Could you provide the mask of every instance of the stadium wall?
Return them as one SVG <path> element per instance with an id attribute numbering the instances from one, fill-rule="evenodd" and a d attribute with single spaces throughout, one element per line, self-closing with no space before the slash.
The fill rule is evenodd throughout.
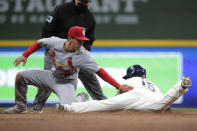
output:
<path id="1" fill-rule="evenodd" d="M 96 27 L 95 34 L 98 39 L 122 39 L 120 40 L 129 39 L 166 39 L 164 40 L 173 39 L 177 40 L 180 39 L 197 39 L 197 28 L 196 23 L 197 19 L 196 15 L 197 11 L 196 4 L 197 6 L 197 1 L 195 0 L 152 0 L 112 0 L 92 0 L 90 5 L 90 9 L 93 13 L 95 18 L 96 23 Z M 40 38 L 43 24 L 46 19 L 51 13 L 56 5 L 65 2 L 72 1 L 70 0 L 0 0 L 0 39 L 3 40 L 10 39 L 14 40 L 27 39 L 35 39 Z"/>
<path id="2" fill-rule="evenodd" d="M 96 59 L 99 64 L 105 68 L 111 73 L 116 70 L 125 72 L 126 68 L 132 64 L 142 64 L 148 71 L 148 78 L 154 82 L 159 86 L 164 93 L 176 83 L 181 77 L 185 75 L 189 75 L 192 79 L 192 86 L 188 92 L 179 100 L 172 107 L 197 107 L 197 90 L 195 87 L 197 86 L 197 82 L 195 81 L 197 72 L 196 65 L 197 67 L 197 58 L 194 57 L 197 56 L 197 45 L 195 40 L 176 40 L 178 41 L 172 40 L 134 40 L 117 40 L 98 40 L 93 48 L 91 52 L 92 56 Z M 35 41 L 33 40 L 23 40 L 21 41 L 0 41 L 0 55 L 1 59 L 0 70 L 0 82 L 1 86 L 0 89 L 1 95 L 0 102 L 0 106 L 7 106 L 14 103 L 14 86 L 10 87 L 5 84 L 2 86 L 1 82 L 7 78 L 1 76 L 4 73 L 10 74 L 7 70 L 9 68 L 14 68 L 12 65 L 12 61 L 18 56 L 30 45 Z M 115 94 L 110 94 L 110 92 L 115 92 L 115 90 L 107 85 L 102 85 L 104 86 L 103 90 L 108 97 L 111 97 Z M 41 61 L 34 60 L 37 65 L 34 66 L 34 64 L 30 62 L 27 65 L 26 69 L 34 67 L 42 68 L 43 64 Z M 31 99 L 30 98 L 29 104 L 31 105 L 33 99 L 36 91 L 33 89 L 29 89 L 34 93 L 30 95 Z M 38 54 L 39 60 L 43 60 L 43 50 L 39 50 Z M 56 98 L 48 101 L 47 104 L 49 106 L 52 104 L 57 102 Z M 113 60 L 108 63 L 103 61 L 112 56 Z M 8 56 L 12 54 L 15 55 L 10 58 L 4 58 L 3 56 Z M 116 78 L 123 83 L 125 82 L 120 80 L 123 74 L 119 73 L 120 78 Z M 78 91 L 84 91 L 84 87 L 80 87 Z M 99 58 L 97 57 L 103 55 L 103 58 Z M 4 61 L 4 59 L 8 60 L 8 62 Z M 79 86 L 83 86 L 80 83 Z M 33 61 L 32 59 L 28 61 Z M 14 77 L 12 75 L 12 80 Z M 39 54 L 42 54 L 41 57 Z M 114 45 L 111 43 L 115 43 Z M 165 46 L 170 45 L 172 46 Z M 117 76 L 117 74 L 114 75 Z"/>

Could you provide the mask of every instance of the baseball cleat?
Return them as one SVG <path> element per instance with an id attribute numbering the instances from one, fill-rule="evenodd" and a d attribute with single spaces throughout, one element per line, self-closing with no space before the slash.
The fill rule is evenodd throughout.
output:
<path id="1" fill-rule="evenodd" d="M 189 88 L 192 84 L 191 79 L 189 76 L 184 76 L 181 83 L 182 88 L 185 89 Z"/>
<path id="2" fill-rule="evenodd" d="M 59 111 L 64 111 L 65 110 L 63 105 L 59 104 L 55 104 L 52 108 L 52 111 L 58 112 Z"/>
<path id="3" fill-rule="evenodd" d="M 34 103 L 31 113 L 36 113 L 40 114 L 43 113 L 42 107 L 43 108 L 44 107 L 44 103 L 36 103 L 35 105 Z"/>
<path id="4" fill-rule="evenodd" d="M 78 94 L 77 95 L 75 99 L 76 102 L 84 102 L 89 100 L 89 97 L 87 93 L 86 92 L 82 92 Z"/>
<path id="5" fill-rule="evenodd" d="M 4 113 L 8 114 L 12 114 L 25 113 L 27 112 L 27 108 L 25 107 L 19 107 L 16 105 L 12 107 L 11 107 L 4 111 Z"/>
<path id="6" fill-rule="evenodd" d="M 31 113 L 40 114 L 44 112 L 41 110 L 34 110 L 34 109 L 31 111 Z"/>

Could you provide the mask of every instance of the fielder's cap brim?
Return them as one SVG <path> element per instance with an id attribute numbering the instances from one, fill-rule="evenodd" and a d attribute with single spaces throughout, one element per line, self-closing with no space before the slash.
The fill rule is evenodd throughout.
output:
<path id="1" fill-rule="evenodd" d="M 90 40 L 86 37 L 75 37 L 76 39 L 84 41 L 88 41 Z"/>

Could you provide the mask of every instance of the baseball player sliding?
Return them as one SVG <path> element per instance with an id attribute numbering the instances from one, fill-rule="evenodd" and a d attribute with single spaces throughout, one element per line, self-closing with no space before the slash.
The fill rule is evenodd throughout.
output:
<path id="1" fill-rule="evenodd" d="M 163 95 L 159 89 L 155 84 L 151 82 L 146 79 L 146 71 L 142 66 L 138 65 L 132 65 L 134 66 L 128 68 L 126 76 L 122 77 L 125 79 L 128 79 L 128 83 L 124 85 L 121 86 L 117 96 L 104 100 L 97 101 L 95 100 L 88 101 L 79 103 L 65 104 L 58 104 L 53 107 L 54 112 L 55 111 L 60 111 L 60 110 L 78 113 L 97 111 L 116 110 L 128 110 L 128 109 L 144 111 L 160 111 L 164 112 L 169 106 L 183 94 L 186 92 L 191 85 L 191 80 L 190 78 L 186 76 L 180 81 L 164 95 Z"/>
<path id="2" fill-rule="evenodd" d="M 76 90 L 78 78 L 78 73 L 81 68 L 88 70 L 93 73 L 95 73 L 104 80 L 112 85 L 118 89 L 121 85 L 113 79 L 104 69 L 99 67 L 99 66 L 93 59 L 85 49 L 82 45 L 84 41 L 88 41 L 89 39 L 85 37 L 85 32 L 84 28 L 78 26 L 74 26 L 69 29 L 68 34 L 68 39 L 61 39 L 57 37 L 44 38 L 39 40 L 31 46 L 18 58 L 14 62 L 15 66 L 18 66 L 22 61 L 24 66 L 26 62 L 28 57 L 28 56 L 34 52 L 42 47 L 48 48 L 50 55 L 52 59 L 53 66 L 51 70 L 28 70 L 17 73 L 15 81 L 15 99 L 16 105 L 4 111 L 9 114 L 16 113 L 23 113 L 27 111 L 27 100 L 26 102 L 27 85 L 33 85 L 39 88 L 43 88 L 47 90 L 52 90 L 59 98 L 61 104 L 68 104 L 74 101 L 74 95 Z"/>

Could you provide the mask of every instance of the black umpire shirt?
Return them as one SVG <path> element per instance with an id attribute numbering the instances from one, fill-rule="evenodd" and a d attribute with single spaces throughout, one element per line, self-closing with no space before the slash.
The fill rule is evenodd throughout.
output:
<path id="1" fill-rule="evenodd" d="M 90 40 L 91 41 L 86 41 L 83 46 L 88 50 L 90 50 L 93 43 L 95 39 L 94 33 L 95 23 L 94 17 L 92 13 L 91 13 L 88 8 L 85 12 L 79 12 L 76 7 L 74 1 L 70 2 L 61 4 L 56 7 L 52 13 L 52 15 L 48 17 L 43 27 L 42 38 L 46 38 L 49 37 L 54 36 L 62 38 L 67 38 L 67 34 L 69 29 L 73 26 L 80 26 L 85 28 L 86 30 L 86 38 L 87 36 Z"/>

